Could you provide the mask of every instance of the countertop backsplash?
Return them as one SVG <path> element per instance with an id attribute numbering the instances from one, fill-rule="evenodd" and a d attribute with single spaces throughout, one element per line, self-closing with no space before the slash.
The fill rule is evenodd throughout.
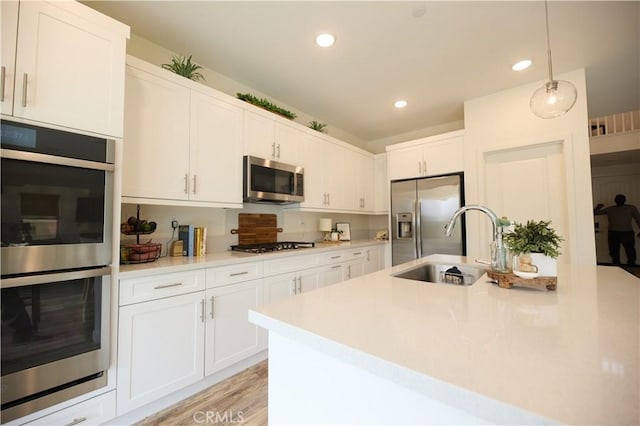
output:
<path id="1" fill-rule="evenodd" d="M 284 209 L 280 206 L 265 204 L 244 204 L 243 209 L 230 209 L 195 207 L 144 205 L 140 205 L 140 219 L 157 222 L 157 229 L 153 234 L 141 236 L 141 242 L 151 241 L 157 243 L 162 243 L 164 247 L 162 255 L 166 255 L 166 245 L 172 238 L 171 220 L 177 220 L 180 225 L 190 224 L 207 228 L 207 249 L 209 253 L 228 251 L 230 246 L 238 243 L 238 236 L 230 234 L 230 230 L 238 228 L 238 213 L 268 213 L 277 215 L 278 226 L 284 230 L 278 234 L 278 241 L 318 241 L 322 239 L 325 233 L 318 231 L 320 218 L 331 218 L 333 224 L 338 223 L 349 223 L 351 230 L 351 238 L 355 240 L 374 239 L 376 231 L 388 228 L 387 215 L 369 215 L 310 212 L 303 212 Z M 122 204 L 120 222 L 124 222 L 131 216 L 136 216 L 136 204 Z M 136 241 L 134 237 L 121 235 L 121 241 L 129 243 Z M 177 231 L 173 235 L 174 240 L 178 238 Z"/>

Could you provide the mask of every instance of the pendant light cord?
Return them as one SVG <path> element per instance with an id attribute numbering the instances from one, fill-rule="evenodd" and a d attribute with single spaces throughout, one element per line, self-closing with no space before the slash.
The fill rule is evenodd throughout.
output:
<path id="1" fill-rule="evenodd" d="M 546 26 L 547 48 L 548 63 L 549 81 L 553 81 L 552 66 L 551 50 L 550 43 L 549 27 L 548 8 L 548 4 L 547 0 L 545 0 L 544 5 L 545 3 L 545 14 Z"/>

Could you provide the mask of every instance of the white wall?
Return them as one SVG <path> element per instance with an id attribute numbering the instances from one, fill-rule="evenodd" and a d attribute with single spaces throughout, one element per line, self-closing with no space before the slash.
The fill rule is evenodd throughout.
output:
<path id="1" fill-rule="evenodd" d="M 552 141 L 563 141 L 566 173 L 566 206 L 568 217 L 568 256 L 572 263 L 595 264 L 596 259 L 593 227 L 591 175 L 590 169 L 588 123 L 585 71 L 581 69 L 554 77 L 558 79 L 571 81 L 577 87 L 578 99 L 572 110 L 560 117 L 553 119 L 540 119 L 531 112 L 529 105 L 531 95 L 544 81 L 515 88 L 465 102 L 465 136 L 464 147 L 466 204 L 485 204 L 486 192 L 492 188 L 483 188 L 482 164 L 484 153 L 505 148 L 519 147 Z M 470 257 L 488 258 L 489 232 L 474 232 L 488 226 L 487 218 L 467 214 L 468 253 Z M 527 180 L 527 176 L 512 176 L 525 187 L 536 183 Z M 502 212 L 495 211 L 500 217 Z"/>

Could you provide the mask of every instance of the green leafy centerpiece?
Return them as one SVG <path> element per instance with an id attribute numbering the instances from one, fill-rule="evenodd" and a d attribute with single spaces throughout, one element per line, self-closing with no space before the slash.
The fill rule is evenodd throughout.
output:
<path id="1" fill-rule="evenodd" d="M 515 223 L 514 229 L 510 232 L 504 235 L 504 242 L 511 252 L 515 256 L 513 266 L 514 273 L 522 272 L 534 274 L 542 276 L 557 276 L 557 264 L 556 260 L 560 253 L 560 242 L 563 240 L 550 225 L 552 221 L 534 221 L 530 220 L 525 224 L 519 224 Z"/>
<path id="2" fill-rule="evenodd" d="M 280 107 L 272 103 L 264 98 L 258 98 L 251 94 L 247 93 L 237 93 L 237 98 L 244 101 L 264 109 L 282 116 L 291 120 L 296 119 L 296 114 Z"/>

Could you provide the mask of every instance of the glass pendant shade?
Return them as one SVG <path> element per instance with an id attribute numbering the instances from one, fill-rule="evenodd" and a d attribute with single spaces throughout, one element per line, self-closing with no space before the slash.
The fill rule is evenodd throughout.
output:
<path id="1" fill-rule="evenodd" d="M 577 97 L 577 91 L 574 85 L 568 81 L 560 80 L 550 80 L 534 92 L 531 98 L 530 105 L 532 112 L 537 116 L 545 119 L 558 117 L 564 114 L 572 108 L 576 101 Z"/>

